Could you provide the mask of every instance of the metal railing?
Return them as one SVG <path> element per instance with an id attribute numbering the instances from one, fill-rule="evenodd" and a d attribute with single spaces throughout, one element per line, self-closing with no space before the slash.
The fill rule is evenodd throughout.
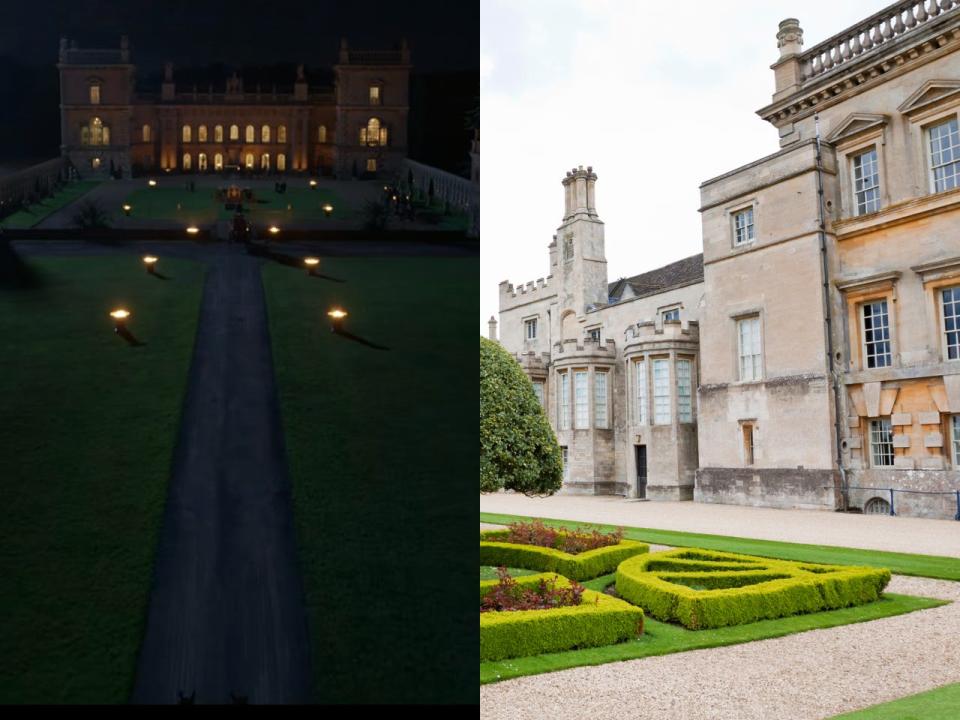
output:
<path id="1" fill-rule="evenodd" d="M 955 498 L 956 506 L 956 512 L 953 519 L 960 522 L 960 489 L 948 491 L 927 491 L 909 490 L 897 488 L 883 487 L 851 486 L 847 485 L 841 487 L 840 490 L 845 499 L 847 496 L 847 491 L 852 490 L 863 490 L 877 492 L 884 492 L 888 493 L 889 499 L 889 516 L 897 516 L 895 508 L 895 494 L 898 493 L 922 495 L 930 495 L 951 496 Z M 824 489 L 837 490 L 836 486 L 823 486 Z"/>

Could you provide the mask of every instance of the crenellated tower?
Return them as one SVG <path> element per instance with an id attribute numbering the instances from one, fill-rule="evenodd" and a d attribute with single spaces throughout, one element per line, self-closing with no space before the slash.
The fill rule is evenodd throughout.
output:
<path id="1" fill-rule="evenodd" d="M 556 233 L 556 252 L 551 252 L 551 261 L 557 264 L 551 268 L 553 276 L 559 279 L 559 302 L 562 315 L 568 315 L 572 312 L 578 319 L 583 317 L 589 307 L 605 305 L 608 301 L 607 263 L 605 257 L 604 224 L 599 218 L 595 206 L 595 185 L 597 177 L 592 168 L 580 166 L 568 172 L 563 180 L 565 207 L 563 221 Z"/>

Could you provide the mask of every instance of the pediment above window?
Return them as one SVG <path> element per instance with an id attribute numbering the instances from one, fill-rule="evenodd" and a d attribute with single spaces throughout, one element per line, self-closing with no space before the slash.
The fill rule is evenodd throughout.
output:
<path id="1" fill-rule="evenodd" d="M 853 113 L 848 116 L 827 136 L 826 141 L 835 145 L 841 145 L 849 141 L 863 136 L 870 132 L 881 132 L 887 123 L 889 118 L 884 114 L 862 113 Z"/>
<path id="2" fill-rule="evenodd" d="M 960 80 L 928 80 L 920 88 L 908 97 L 897 109 L 905 115 L 912 116 L 924 112 L 948 100 L 960 99 Z"/>

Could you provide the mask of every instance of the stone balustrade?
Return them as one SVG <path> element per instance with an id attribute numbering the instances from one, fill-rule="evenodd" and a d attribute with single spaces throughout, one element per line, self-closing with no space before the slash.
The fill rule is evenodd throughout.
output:
<path id="1" fill-rule="evenodd" d="M 945 13 L 953 13 L 960 5 L 960 0 L 906 0 L 891 5 L 856 25 L 817 45 L 801 55 L 801 80 L 806 81 L 824 74 L 839 66 L 916 29 Z"/>

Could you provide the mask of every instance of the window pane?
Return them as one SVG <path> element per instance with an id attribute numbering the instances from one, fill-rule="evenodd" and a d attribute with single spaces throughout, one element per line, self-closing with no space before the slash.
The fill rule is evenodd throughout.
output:
<path id="1" fill-rule="evenodd" d="M 761 350 L 759 317 L 744 318 L 738 321 L 739 364 L 740 380 L 746 381 L 760 379 L 761 373 Z"/>
<path id="2" fill-rule="evenodd" d="M 594 399 L 595 415 L 595 426 L 599 428 L 608 428 L 607 381 L 608 376 L 606 372 L 596 372 L 594 375 L 594 385 L 595 395 Z"/>
<path id="3" fill-rule="evenodd" d="M 669 360 L 663 359 L 653 360 L 654 386 L 654 424 L 667 424 L 671 423 Z"/>
<path id="4" fill-rule="evenodd" d="M 872 420 L 870 431 L 871 453 L 872 462 L 873 466 L 892 466 L 894 463 L 894 452 L 893 448 L 891 424 L 889 418 L 880 418 L 882 419 Z"/>
<path id="5" fill-rule="evenodd" d="M 577 371 L 575 374 L 575 422 L 574 427 L 578 429 L 589 428 L 589 408 L 588 385 L 588 373 L 585 371 Z"/>
<path id="6" fill-rule="evenodd" d="M 560 386 L 560 397 L 559 410 L 560 414 L 559 423 L 560 429 L 566 430 L 570 428 L 570 404 L 569 381 L 569 373 L 565 372 L 559 374 Z"/>
<path id="7" fill-rule="evenodd" d="M 934 180 L 934 192 L 939 192 L 956 187 L 960 178 L 960 136 L 957 119 L 953 119 L 929 129 L 931 168 Z"/>
<path id="8" fill-rule="evenodd" d="M 942 312 L 944 324 L 945 341 L 948 359 L 960 359 L 960 288 L 950 288 L 942 291 Z"/>
<path id="9" fill-rule="evenodd" d="M 876 149 L 872 149 L 855 157 L 853 163 L 853 171 L 856 214 L 860 215 L 877 211 L 879 207 L 879 176 Z"/>
<path id="10" fill-rule="evenodd" d="M 678 359 L 676 367 L 677 377 L 678 403 L 678 417 L 680 422 L 692 422 L 692 395 L 691 362 L 688 360 Z"/>
<path id="11" fill-rule="evenodd" d="M 892 359 L 886 299 L 863 304 L 862 308 L 864 341 L 864 349 L 867 368 L 886 367 L 892 365 Z"/>
<path id="12" fill-rule="evenodd" d="M 542 407 L 545 407 L 544 396 L 544 384 L 541 382 L 534 382 L 533 385 L 535 395 L 538 401 Z"/>
<path id="13" fill-rule="evenodd" d="M 646 365 L 644 361 L 635 362 L 635 422 L 639 425 L 646 425 L 648 421 L 647 416 L 647 382 Z"/>

